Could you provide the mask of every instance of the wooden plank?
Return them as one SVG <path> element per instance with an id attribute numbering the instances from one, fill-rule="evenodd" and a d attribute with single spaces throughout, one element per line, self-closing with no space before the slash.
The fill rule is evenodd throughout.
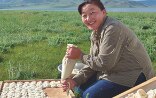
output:
<path id="1" fill-rule="evenodd" d="M 1 93 L 3 81 L 0 81 L 0 91 Z"/>
<path id="2" fill-rule="evenodd" d="M 146 91 L 146 92 L 152 89 L 156 89 L 156 77 L 153 78 L 148 80 L 142 83 L 141 84 L 134 87 L 118 95 L 112 98 L 125 98 L 128 94 L 133 93 L 137 93 L 135 92 L 139 89 L 142 89 Z"/>
<path id="3" fill-rule="evenodd" d="M 42 81 L 60 81 L 60 79 L 35 79 L 33 80 L 5 80 L 4 82 L 10 83 L 11 82 L 28 82 L 37 81 L 35 82 Z"/>
<path id="4" fill-rule="evenodd" d="M 70 94 L 69 97 L 65 91 L 64 93 L 62 88 L 45 88 L 44 90 L 48 96 L 48 97 L 53 98 L 71 98 Z"/>
<path id="5" fill-rule="evenodd" d="M 67 93 L 65 91 L 64 93 L 62 87 L 58 87 L 60 88 L 45 88 L 44 90 L 47 94 L 49 98 L 76 98 L 72 90 L 69 91 L 69 95 L 67 97 Z M 1 94 L 2 86 L 4 83 L 19 82 L 28 82 L 37 81 L 35 82 L 42 81 L 60 81 L 60 79 L 39 79 L 35 80 L 10 80 L 0 81 L 0 92 Z"/>

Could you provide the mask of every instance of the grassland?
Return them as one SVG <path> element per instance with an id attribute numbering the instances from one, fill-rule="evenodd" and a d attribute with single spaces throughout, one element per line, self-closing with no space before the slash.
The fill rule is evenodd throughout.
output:
<path id="1" fill-rule="evenodd" d="M 17 79 L 43 79 L 60 78 L 60 74 L 57 69 L 57 67 L 60 63 L 65 53 L 67 43 L 72 43 L 78 45 L 84 52 L 89 53 L 89 47 L 90 43 L 89 41 L 90 31 L 88 31 L 86 27 L 82 24 L 81 19 L 77 12 L 69 12 L 63 11 L 65 12 L 45 11 L 0 11 L 0 69 L 0 80 Z M 155 68 L 156 68 L 156 37 L 156 13 L 127 13 L 108 13 L 108 15 L 118 19 L 122 21 L 134 31 L 135 31 L 140 40 L 143 42 L 149 54 Z"/>

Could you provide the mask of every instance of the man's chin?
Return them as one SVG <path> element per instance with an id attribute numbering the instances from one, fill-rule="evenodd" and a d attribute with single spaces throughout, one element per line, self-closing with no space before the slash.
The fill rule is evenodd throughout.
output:
<path id="1" fill-rule="evenodd" d="M 93 30 L 94 32 L 95 29 L 91 27 L 88 27 L 89 30 Z"/>

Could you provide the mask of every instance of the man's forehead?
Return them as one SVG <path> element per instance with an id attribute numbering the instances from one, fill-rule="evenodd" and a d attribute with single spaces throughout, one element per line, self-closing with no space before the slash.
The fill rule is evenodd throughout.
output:
<path id="1" fill-rule="evenodd" d="M 91 11 L 95 10 L 95 6 L 93 5 L 84 5 L 82 8 L 82 13 L 85 13 L 87 11 Z"/>

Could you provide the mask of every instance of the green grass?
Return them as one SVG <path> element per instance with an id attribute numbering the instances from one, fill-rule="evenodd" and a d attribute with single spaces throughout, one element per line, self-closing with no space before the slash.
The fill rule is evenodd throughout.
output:
<path id="1" fill-rule="evenodd" d="M 89 48 L 90 44 L 89 39 L 90 33 L 85 26 L 81 23 L 81 18 L 77 12 L 69 12 L 63 11 L 65 12 L 43 11 L 0 11 L 1 15 L 0 16 L 0 80 L 17 79 L 51 79 L 60 78 L 60 74 L 57 69 L 57 67 L 61 62 L 66 50 L 66 46 L 69 42 L 75 44 L 81 48 L 84 52 L 89 53 Z M 148 52 L 153 63 L 153 67 L 154 67 L 156 71 L 156 32 L 156 13 L 117 13 L 108 13 L 108 15 L 118 19 L 123 22 L 133 30 L 144 44 Z"/>

